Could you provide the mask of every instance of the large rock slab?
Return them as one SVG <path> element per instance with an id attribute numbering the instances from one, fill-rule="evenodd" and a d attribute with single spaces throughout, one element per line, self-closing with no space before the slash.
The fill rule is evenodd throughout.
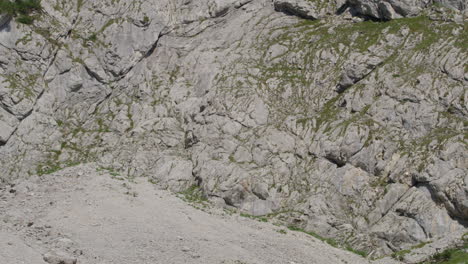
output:
<path id="1" fill-rule="evenodd" d="M 328 15 L 332 15 L 336 13 L 340 7 L 344 5 L 345 0 L 334 0 L 330 1 L 326 0 L 313 1 L 305 0 L 274 0 L 274 6 L 276 10 L 292 15 L 307 19 L 319 19 L 324 17 Z"/>

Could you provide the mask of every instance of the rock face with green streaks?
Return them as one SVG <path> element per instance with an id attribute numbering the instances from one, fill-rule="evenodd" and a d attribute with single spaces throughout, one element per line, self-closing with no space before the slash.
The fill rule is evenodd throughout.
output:
<path id="1" fill-rule="evenodd" d="M 31 26 L 25 26 L 12 20 L 0 28 L 0 181 L 7 182 L 19 177 L 47 174 L 80 163 L 94 162 L 131 177 L 149 177 L 162 187 L 178 192 L 198 184 L 209 199 L 225 206 L 234 206 L 249 214 L 275 217 L 285 222 L 379 256 L 410 248 L 423 242 L 436 241 L 466 230 L 468 215 L 467 105 L 468 67 L 465 1 L 416 1 L 234 0 L 68 1 L 42 0 L 43 9 Z"/>

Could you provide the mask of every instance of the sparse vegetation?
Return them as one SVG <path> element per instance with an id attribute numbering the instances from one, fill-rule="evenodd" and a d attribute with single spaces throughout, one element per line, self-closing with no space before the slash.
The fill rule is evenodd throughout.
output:
<path id="1" fill-rule="evenodd" d="M 302 232 L 314 237 L 320 240 L 325 242 L 334 247 L 337 247 L 338 245 L 338 243 L 334 240 L 333 239 L 325 238 L 313 232 L 309 231 L 305 231 L 304 229 L 293 226 L 288 226 L 288 229 L 292 231 Z"/>
<path id="2" fill-rule="evenodd" d="M 92 41 L 93 42 L 97 41 L 97 37 L 96 33 L 92 33 L 87 39 L 88 41 Z"/>
<path id="3" fill-rule="evenodd" d="M 66 168 L 76 166 L 80 164 L 80 162 L 70 161 L 71 160 L 61 163 L 59 163 L 57 159 L 51 159 L 53 160 L 48 160 L 47 162 L 37 165 L 35 173 L 39 176 L 41 176 L 51 174 L 59 171 Z M 58 153 L 55 155 L 59 155 Z"/>
<path id="4" fill-rule="evenodd" d="M 465 233 L 462 238 L 464 242 L 462 246 L 460 247 L 448 249 L 434 255 L 429 261 L 422 263 L 423 264 L 467 264 L 468 262 L 468 233 Z"/>
<path id="5" fill-rule="evenodd" d="M 403 260 L 405 255 L 411 252 L 412 250 L 424 247 L 426 245 L 432 242 L 433 241 L 426 241 L 428 242 L 423 242 L 414 246 L 413 246 L 409 249 L 401 250 L 393 253 L 392 256 L 394 258 L 401 261 L 402 260 Z"/>
<path id="6" fill-rule="evenodd" d="M 148 182 L 155 185 L 159 182 L 158 181 L 152 178 L 150 178 L 149 177 Z"/>
<path id="7" fill-rule="evenodd" d="M 204 196 L 203 192 L 198 186 L 194 185 L 193 185 L 186 190 L 179 193 L 185 201 L 193 203 L 204 203 L 208 201 L 206 197 Z"/>
<path id="8" fill-rule="evenodd" d="M 280 229 L 276 231 L 279 233 L 282 234 L 287 234 L 287 231 L 283 229 Z"/>
<path id="9" fill-rule="evenodd" d="M 113 168 L 109 167 L 101 167 L 96 169 L 97 172 L 105 172 L 109 174 L 113 179 L 121 180 L 125 180 L 126 179 L 122 177 L 120 173 Z"/>
<path id="10" fill-rule="evenodd" d="M 464 249 L 449 249 L 437 254 L 432 257 L 430 261 L 424 263 L 424 264 L 428 264 L 432 263 L 437 264 L 464 264 L 468 263 L 468 254 L 466 245 Z"/>
<path id="11" fill-rule="evenodd" d="M 330 238 L 325 238 L 315 233 L 310 231 L 306 231 L 303 229 L 293 226 L 288 226 L 288 229 L 292 231 L 302 232 L 314 237 L 334 247 L 338 248 L 342 248 L 347 250 L 358 255 L 360 255 L 363 257 L 367 257 L 368 253 L 364 251 L 355 249 L 351 247 L 351 246 L 347 244 L 343 244 L 339 243 L 335 240 Z"/>
<path id="12" fill-rule="evenodd" d="M 261 222 L 268 222 L 268 218 L 264 216 L 256 216 L 244 213 L 240 213 L 240 216 L 243 217 L 244 217 L 257 220 Z"/>

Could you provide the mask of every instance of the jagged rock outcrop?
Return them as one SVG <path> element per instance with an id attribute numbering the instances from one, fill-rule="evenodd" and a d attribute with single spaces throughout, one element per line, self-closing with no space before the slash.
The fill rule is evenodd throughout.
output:
<path id="1" fill-rule="evenodd" d="M 351 8 L 351 12 L 363 16 L 370 17 L 376 19 L 382 19 L 387 20 L 404 17 L 410 17 L 419 15 L 424 9 L 432 5 L 437 4 L 447 7 L 459 10 L 464 10 L 466 7 L 466 2 L 463 0 L 395 0 L 348 0 L 348 3 Z"/>
<path id="2" fill-rule="evenodd" d="M 417 15 L 419 11 L 404 13 L 396 7 L 404 2 L 416 11 L 427 6 L 405 1 L 377 1 L 397 15 L 384 16 L 376 1 L 325 1 L 215 0 L 193 1 L 181 0 L 60 2 L 42 0 L 44 17 L 28 27 L 12 21 L 0 30 L 0 178 L 4 181 L 35 174 L 42 175 L 79 163 L 98 162 L 102 168 L 134 177 L 147 176 L 164 188 L 180 191 L 196 184 L 212 199 L 255 215 L 274 213 L 285 222 L 381 255 L 444 237 L 448 233 L 465 231 L 468 218 L 466 135 L 468 64 L 466 20 L 441 19 L 452 14 L 440 12 L 441 20 L 421 16 L 381 22 L 350 20 L 351 15 L 388 19 Z M 314 21 L 297 17 L 324 18 Z"/>
<path id="3" fill-rule="evenodd" d="M 418 0 L 318 0 L 314 1 L 306 0 L 273 0 L 275 9 L 284 13 L 298 16 L 307 19 L 319 19 L 337 13 L 349 12 L 353 15 L 368 18 L 382 20 L 388 20 L 406 17 L 413 17 L 421 14 L 421 12 L 431 6 L 436 5 L 461 11 L 466 10 L 466 2 L 463 0 L 426 0 L 422 1 Z"/>

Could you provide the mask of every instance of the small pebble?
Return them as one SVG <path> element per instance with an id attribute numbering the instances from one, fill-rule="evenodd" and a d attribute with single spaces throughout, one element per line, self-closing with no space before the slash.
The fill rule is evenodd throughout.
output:
<path id="1" fill-rule="evenodd" d="M 187 252 L 191 250 L 190 249 L 189 247 L 183 247 L 182 250 L 183 252 Z"/>

